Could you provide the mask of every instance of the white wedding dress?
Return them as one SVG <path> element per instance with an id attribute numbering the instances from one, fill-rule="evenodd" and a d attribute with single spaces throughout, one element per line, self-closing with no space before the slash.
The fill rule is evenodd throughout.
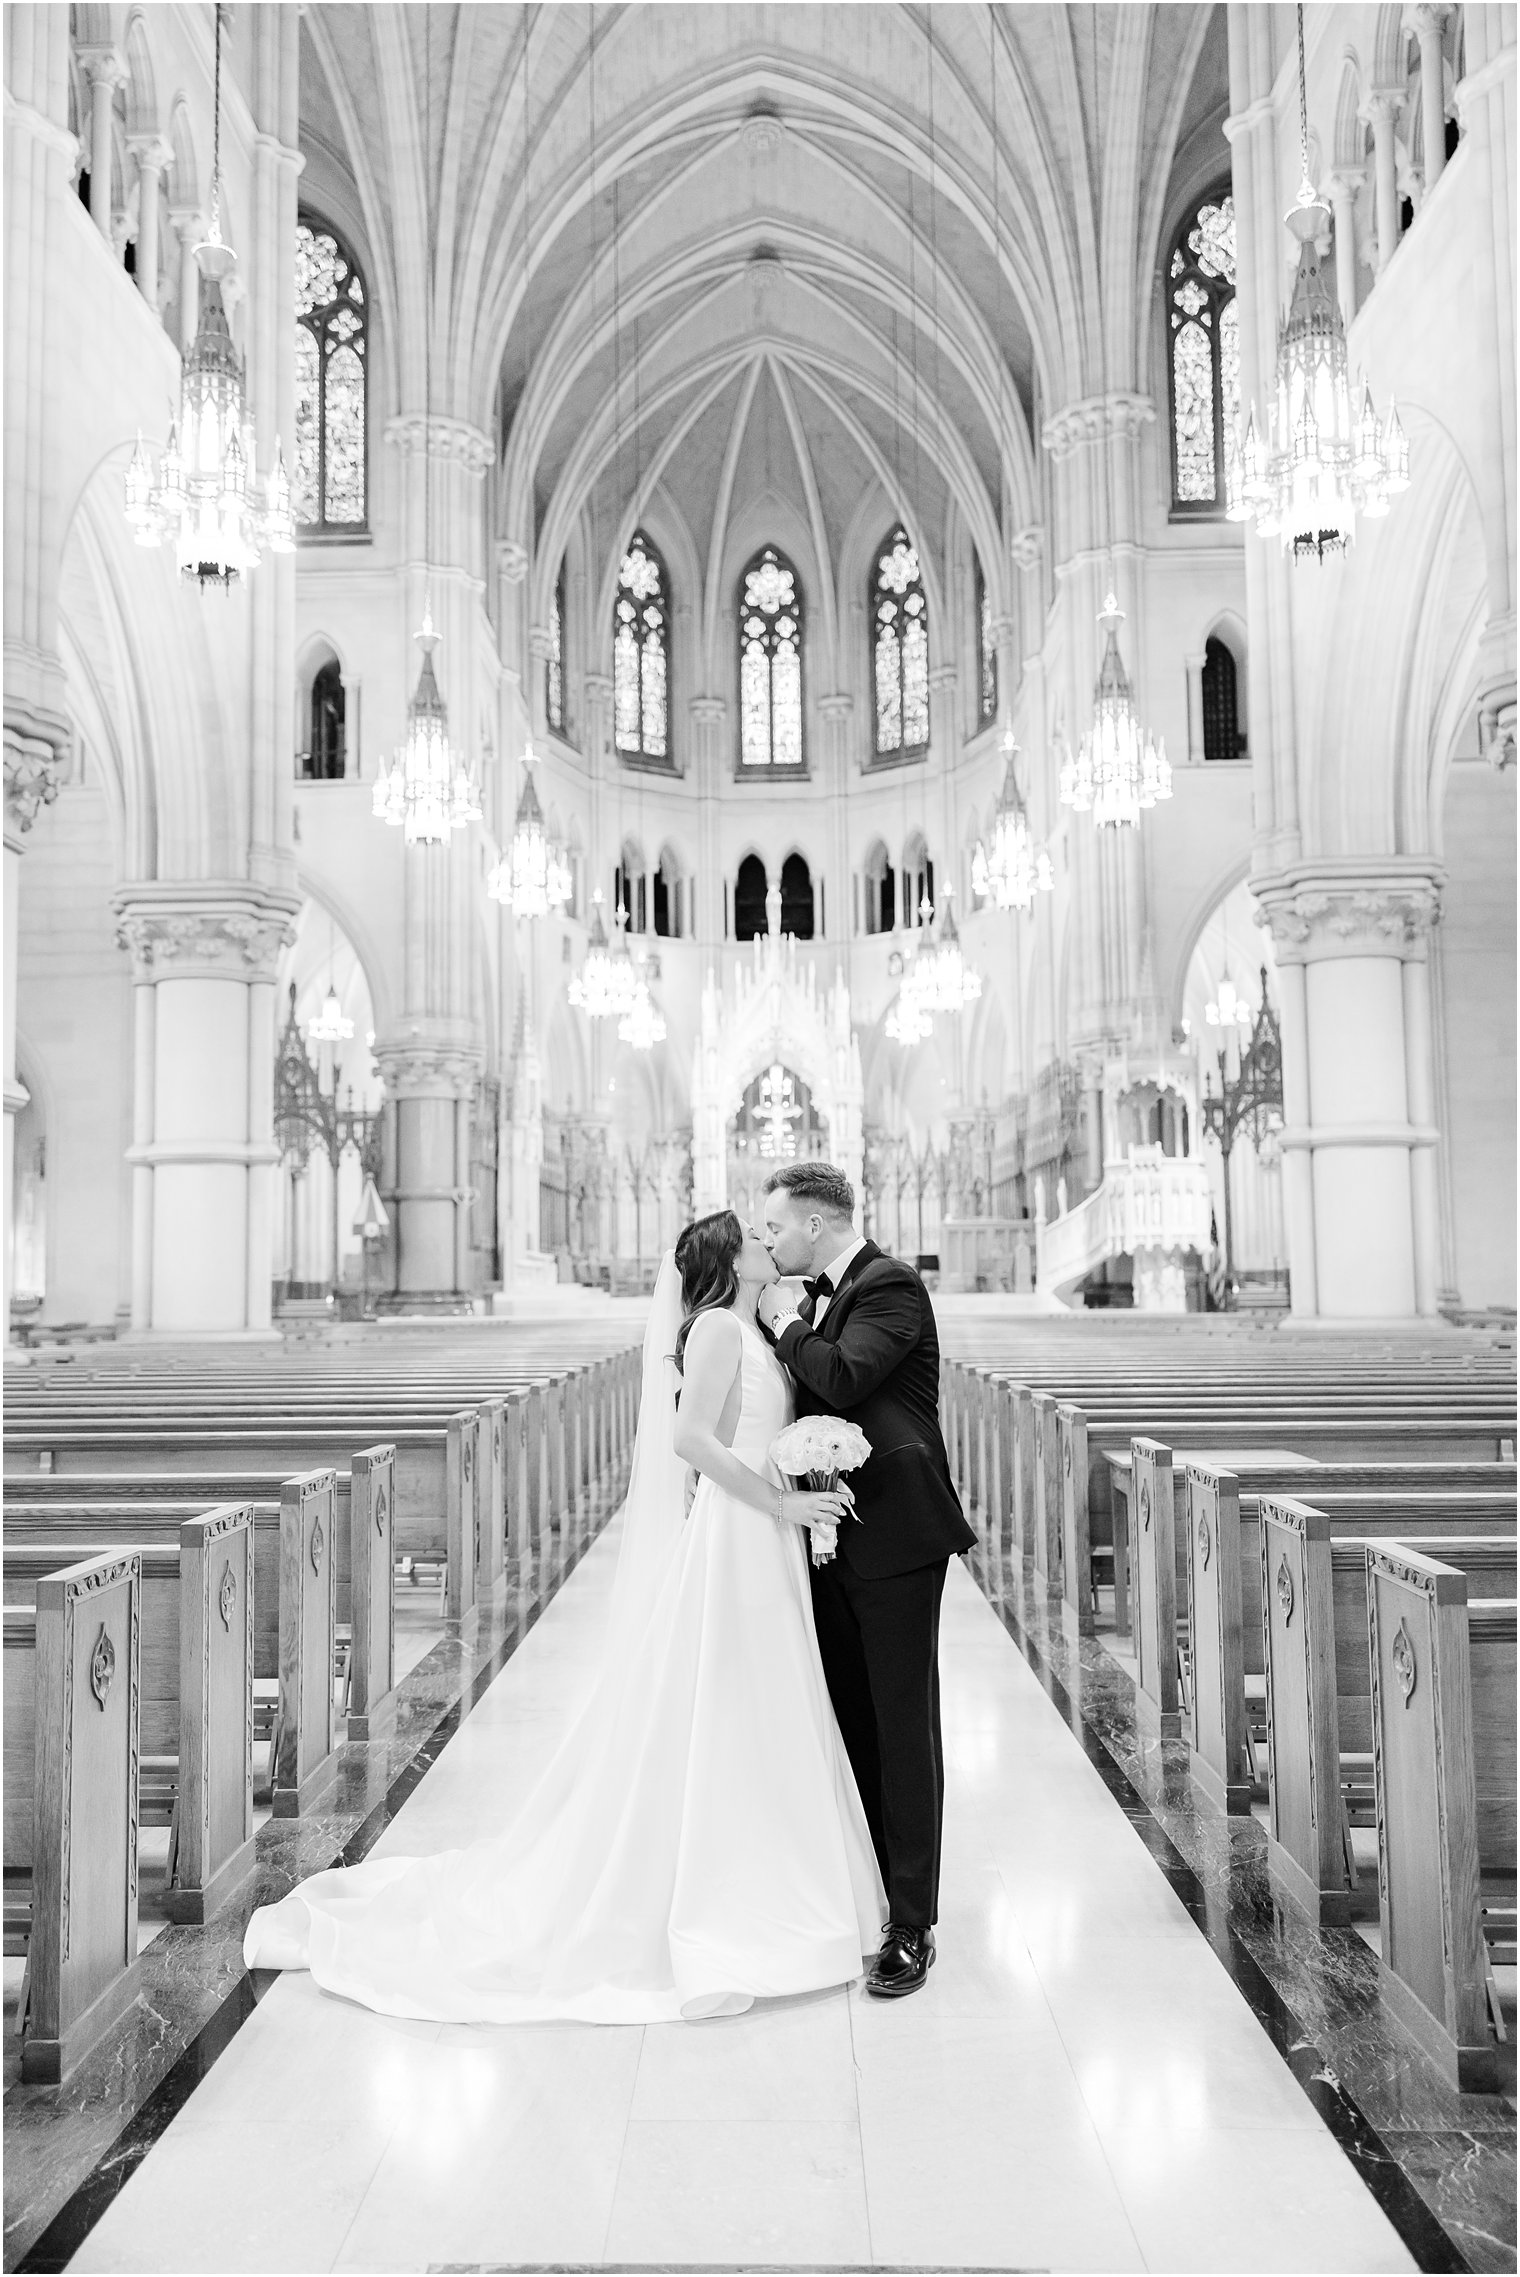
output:
<path id="1" fill-rule="evenodd" d="M 250 1919 L 243 1952 L 250 1968 L 308 1968 L 321 1986 L 386 2014 L 451 2021 L 653 2022 L 739 2013 L 756 1999 L 837 1985 L 855 1977 L 878 1948 L 886 1904 L 866 1822 L 827 1692 L 816 1643 L 803 1532 L 745 1507 L 704 1477 L 684 1521 L 683 1470 L 673 1453 L 675 1268 L 667 1257 L 646 1337 L 644 1394 L 609 1634 L 592 1694 L 531 1795 L 507 1822 L 490 1828 L 491 1797 L 481 1796 L 482 1840 L 432 1857 L 386 1857 L 320 1873 Z M 775 1481 L 768 1445 L 793 1412 L 790 1379 L 756 1329 L 742 1323 L 742 1407 L 732 1451 Z"/>

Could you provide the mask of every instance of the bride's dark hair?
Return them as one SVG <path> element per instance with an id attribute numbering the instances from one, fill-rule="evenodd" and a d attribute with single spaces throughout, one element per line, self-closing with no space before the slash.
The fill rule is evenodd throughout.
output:
<path id="1" fill-rule="evenodd" d="M 679 1234 L 673 1255 L 681 1277 L 684 1315 L 676 1340 L 675 1357 L 678 1370 L 683 1369 L 686 1340 L 698 1315 L 707 1310 L 732 1308 L 738 1292 L 736 1262 L 745 1240 L 743 1224 L 732 1210 L 724 1209 L 694 1220 Z"/>

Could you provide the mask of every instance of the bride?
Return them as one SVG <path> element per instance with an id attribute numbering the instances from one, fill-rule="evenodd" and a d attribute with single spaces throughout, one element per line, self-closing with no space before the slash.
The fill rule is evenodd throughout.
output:
<path id="1" fill-rule="evenodd" d="M 642 1399 L 609 1627 L 593 1691 L 525 1803 L 493 1827 L 489 1795 L 481 1797 L 482 1837 L 467 1848 L 425 1857 L 385 1857 L 317 1874 L 251 1918 L 243 1946 L 249 1968 L 309 1968 L 320 1986 L 387 2014 L 450 2021 L 649 2022 L 737 2014 L 757 1999 L 837 1985 L 856 1976 L 878 1947 L 886 1903 L 866 1820 L 834 1716 L 818 1655 L 806 1561 L 807 1528 L 838 1523 L 846 1497 L 785 1489 L 767 1448 L 793 1413 L 792 1381 L 756 1327 L 757 1296 L 777 1271 L 759 1238 L 727 1209 L 691 1223 L 662 1264 L 645 1338 Z M 688 1516 L 685 1465 L 701 1473 Z"/>

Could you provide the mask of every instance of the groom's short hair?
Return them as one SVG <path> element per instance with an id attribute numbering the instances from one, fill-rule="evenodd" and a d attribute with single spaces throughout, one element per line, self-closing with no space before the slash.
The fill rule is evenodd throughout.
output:
<path id="1" fill-rule="evenodd" d="M 784 1191 L 801 1203 L 815 1205 L 822 1214 L 853 1223 L 855 1208 L 855 1193 L 851 1181 L 834 1165 L 816 1159 L 790 1163 L 773 1172 L 766 1182 L 765 1192 Z"/>

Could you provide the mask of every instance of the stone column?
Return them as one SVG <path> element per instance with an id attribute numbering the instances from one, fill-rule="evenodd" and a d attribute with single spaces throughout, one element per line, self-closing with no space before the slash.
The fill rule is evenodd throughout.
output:
<path id="1" fill-rule="evenodd" d="M 115 91 L 129 76 L 124 62 L 113 46 L 80 48 L 79 60 L 91 90 L 90 151 L 90 214 L 93 222 L 109 245 L 113 240 L 112 186 L 113 164 L 113 120 Z"/>
<path id="2" fill-rule="evenodd" d="M 61 764 L 52 742 L 42 738 L 26 738 L 8 714 L 5 728 L 4 848 L 4 967 L 3 990 L 4 1048 L 4 1269 L 3 1298 L 8 1341 L 13 1258 L 15 1118 L 29 1101 L 18 1076 L 16 1054 L 20 868 L 25 836 L 30 831 L 40 807 L 56 798 Z"/>
<path id="3" fill-rule="evenodd" d="M 824 935 L 843 946 L 851 936 L 853 921 L 852 869 L 848 825 L 847 795 L 850 777 L 850 727 L 855 699 L 846 691 L 820 695 L 816 705 L 823 723 L 824 775 L 828 790 L 828 834 L 827 887 Z"/>
<path id="4" fill-rule="evenodd" d="M 484 1059 L 464 1030 L 452 1046 L 437 1033 L 444 1023 L 430 1022 L 433 1033 L 415 1042 L 387 1042 L 375 1051 L 376 1064 L 394 1108 L 395 1154 L 393 1184 L 383 1197 L 391 1210 L 396 1237 L 397 1287 L 381 1309 L 460 1311 L 471 1309 L 468 1279 L 468 1208 L 472 1198 L 468 1147 L 470 1109 Z"/>
<path id="5" fill-rule="evenodd" d="M 280 951 L 290 943 L 299 898 L 236 881 L 173 881 L 130 884 L 114 896 L 120 945 L 132 954 L 135 991 L 134 1142 L 127 1155 L 134 1172 L 132 1320 L 137 1331 L 165 1334 L 270 1335 L 277 1153 L 272 1126 L 276 970 Z"/>
<path id="6" fill-rule="evenodd" d="M 172 162 L 174 153 L 169 142 L 156 132 L 129 137 L 128 148 L 137 161 L 139 192 L 139 223 L 135 272 L 136 285 L 156 318 L 159 314 L 160 235 L 159 227 L 161 176 L 164 168 Z"/>
<path id="7" fill-rule="evenodd" d="M 1400 219 L 1396 171 L 1395 124 L 1404 100 L 1402 89 L 1375 90 L 1369 100 L 1368 111 L 1374 134 L 1374 177 L 1376 201 L 1377 269 L 1380 277 L 1399 243 Z"/>
<path id="8" fill-rule="evenodd" d="M 26 1101 L 15 1071 L 16 983 L 21 851 L 41 805 L 54 799 L 71 739 L 63 671 L 57 651 L 57 590 L 63 538 L 55 358 L 66 351 L 49 334 L 58 233 L 65 215 L 78 142 L 67 129 L 68 16 L 62 9 L 20 5 L 7 9 L 4 24 L 6 99 L 4 233 L 4 835 L 4 1291 L 8 1335 L 13 1220 L 14 1118 Z"/>
<path id="9" fill-rule="evenodd" d="M 204 216 L 198 208 L 175 206 L 170 210 L 170 221 L 178 242 L 180 347 L 182 354 L 188 352 L 193 345 L 198 323 L 199 271 L 194 255 L 195 246 L 204 239 L 206 225 Z"/>
<path id="10" fill-rule="evenodd" d="M 1274 939 L 1281 979 L 1285 1093 L 1284 1161 L 1296 1170 L 1286 1193 L 1294 1315 L 1344 1319 L 1429 1317 L 1438 1309 L 1440 1238 L 1435 1166 L 1434 1083 L 1427 963 L 1429 935 L 1439 916 L 1441 875 L 1427 863 L 1390 858 L 1314 863 L 1253 882 Z"/>
<path id="11" fill-rule="evenodd" d="M 722 756 L 727 707 L 723 697 L 701 695 L 689 700 L 688 714 L 691 725 L 691 770 L 698 784 L 697 836 L 698 840 L 698 869 L 694 929 L 697 940 L 716 951 L 722 943 L 724 924 L 724 887 L 720 817 L 721 785 L 723 781 Z M 612 690 L 610 680 L 605 685 L 609 720 Z"/>
<path id="12" fill-rule="evenodd" d="M 1421 60 L 1422 136 L 1424 148 L 1424 182 L 1427 197 L 1434 188 L 1445 166 L 1445 121 L 1443 35 L 1449 10 L 1445 5 L 1420 4 L 1413 13 Z"/>
<path id="13" fill-rule="evenodd" d="M 1357 261 L 1355 235 L 1355 206 L 1360 187 L 1365 178 L 1365 168 L 1348 167 L 1340 170 L 1330 177 L 1327 185 L 1332 202 L 1337 292 L 1343 323 L 1349 327 L 1357 312 Z"/>

